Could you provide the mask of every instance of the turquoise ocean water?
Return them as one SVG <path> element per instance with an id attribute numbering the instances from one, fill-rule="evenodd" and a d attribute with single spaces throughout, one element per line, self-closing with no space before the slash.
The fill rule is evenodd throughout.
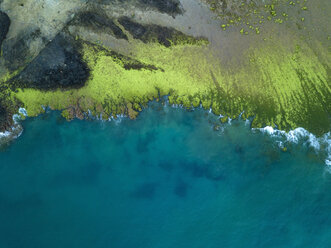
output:
<path id="1" fill-rule="evenodd" d="M 0 151 L 0 248 L 7 248 L 92 248 L 160 248 L 287 247 L 327 248 L 331 246 L 331 174 L 326 171 L 324 152 L 316 152 L 304 138 L 298 144 L 284 143 L 287 148 L 286 152 L 282 151 L 274 137 L 257 131 L 252 131 L 244 121 L 237 121 L 215 128 L 216 117 L 201 110 L 189 112 L 154 104 L 133 121 L 125 119 L 108 122 L 75 120 L 69 123 L 63 120 L 56 111 L 23 122 L 24 132 L 19 138 Z"/>

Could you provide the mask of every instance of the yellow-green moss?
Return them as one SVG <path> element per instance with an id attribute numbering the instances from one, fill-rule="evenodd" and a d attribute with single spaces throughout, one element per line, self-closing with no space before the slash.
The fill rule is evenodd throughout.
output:
<path id="1" fill-rule="evenodd" d="M 221 21 L 221 27 L 224 31 L 228 27 L 232 27 L 239 26 L 239 29 L 242 34 L 249 34 L 249 31 L 243 31 L 243 27 L 247 26 L 251 29 L 256 31 L 255 34 L 260 34 L 260 30 L 258 31 L 254 28 L 261 28 L 264 20 L 271 21 L 281 24 L 285 21 L 292 20 L 297 20 L 299 15 L 304 11 L 307 11 L 306 1 L 297 2 L 297 6 L 294 1 L 284 0 L 276 0 L 254 1 L 250 1 L 250 3 L 245 3 L 248 1 L 238 1 L 234 0 L 226 4 L 226 1 L 222 0 L 203 0 L 210 5 L 210 10 L 216 14 Z M 258 27 L 253 27 L 250 23 L 258 24 Z M 279 16 L 283 16 L 283 19 L 279 18 Z"/>
<path id="2" fill-rule="evenodd" d="M 115 59 L 105 50 L 91 44 L 82 42 L 82 53 L 84 58 L 91 70 L 91 76 L 83 88 L 63 91 L 59 90 L 44 92 L 32 89 L 21 90 L 15 95 L 23 103 L 31 117 L 43 112 L 42 105 L 62 110 L 72 106 L 86 112 L 90 109 L 94 115 L 102 113 L 104 118 L 112 114 L 125 113 L 134 116 L 136 112 L 141 110 L 140 106 L 159 96 L 168 95 L 170 103 L 182 104 L 187 108 L 201 105 L 207 109 L 212 108 L 213 112 L 225 116 L 222 120 L 237 118 L 241 112 L 245 110 L 245 118 L 255 116 L 252 127 L 261 127 L 265 125 L 276 126 L 286 130 L 300 126 L 319 134 L 330 129 L 330 121 L 327 114 L 331 112 L 331 89 L 328 71 L 330 67 L 330 57 L 320 45 L 316 42 L 314 50 L 294 36 L 293 45 L 286 45 L 280 40 L 267 41 L 252 47 L 243 54 L 242 64 L 238 65 L 235 61 L 229 63 L 225 66 L 221 58 L 214 56 L 212 48 L 206 45 L 197 46 L 191 45 L 181 45 L 168 48 L 155 43 L 146 44 L 136 41 L 133 57 L 140 62 L 163 70 L 149 70 L 143 68 L 139 70 L 126 70 L 121 63 Z M 69 117 L 66 111 L 63 116 Z M 323 54 L 324 58 L 316 54 Z"/>

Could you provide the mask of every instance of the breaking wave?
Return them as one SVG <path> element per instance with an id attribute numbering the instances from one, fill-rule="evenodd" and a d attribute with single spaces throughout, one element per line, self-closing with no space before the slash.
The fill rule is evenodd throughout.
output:
<path id="1" fill-rule="evenodd" d="M 22 116 L 24 117 L 28 117 L 27 112 L 24 108 L 19 108 L 18 114 L 14 114 L 12 118 L 14 123 L 12 127 L 8 130 L 3 132 L 0 132 L 0 145 L 8 142 L 19 137 L 22 134 L 23 130 L 22 126 L 20 124 L 21 119 L 22 121 Z"/>
<path id="2" fill-rule="evenodd" d="M 263 128 L 252 128 L 252 131 L 258 131 L 270 136 L 274 139 L 276 144 L 282 149 L 286 149 L 287 144 L 299 144 L 307 145 L 317 152 L 323 152 L 326 154 L 324 162 L 326 166 L 326 170 L 331 174 L 331 132 L 326 133 L 321 137 L 317 137 L 313 134 L 301 127 L 295 129 L 288 132 L 276 129 L 270 126 L 267 126 Z M 5 143 L 13 139 L 18 138 L 22 134 L 23 130 L 22 126 L 20 125 L 20 121 L 24 118 L 28 116 L 27 110 L 23 108 L 19 108 L 18 113 L 13 116 L 14 125 L 9 130 L 4 132 L 0 132 L 0 144 Z M 169 104 L 169 100 L 165 97 L 162 104 L 165 110 L 169 107 L 176 109 L 185 109 L 183 105 L 179 104 Z M 121 123 L 123 119 L 129 118 L 125 115 L 121 114 L 122 115 L 116 115 L 116 117 L 109 117 L 108 121 L 114 121 L 117 125 Z M 85 114 L 89 119 L 98 120 L 103 120 L 102 115 L 98 116 L 94 116 L 90 110 Z M 247 119 L 242 121 L 244 121 L 246 126 L 250 126 L 252 121 Z M 232 118 L 228 118 L 227 125 L 231 125 Z M 192 110 L 198 109 L 202 109 L 202 105 L 200 103 L 200 107 L 196 108 L 192 107 Z M 210 110 L 206 110 L 207 113 L 212 113 L 212 109 L 208 109 Z M 224 117 L 223 115 L 219 115 L 217 119 Z M 223 130 L 224 126 L 219 128 L 219 130 Z M 241 119 L 241 113 L 238 119 Z"/>
<path id="3" fill-rule="evenodd" d="M 326 156 L 325 160 L 326 170 L 331 173 L 331 132 L 326 133 L 321 137 L 317 137 L 308 131 L 303 128 L 297 128 L 288 132 L 283 131 L 275 129 L 270 126 L 265 126 L 267 127 L 252 129 L 254 130 L 258 130 L 269 135 L 274 138 L 275 138 L 280 148 L 284 148 L 286 143 L 300 144 L 298 143 L 306 144 L 317 152 L 322 151 L 326 152 Z"/>

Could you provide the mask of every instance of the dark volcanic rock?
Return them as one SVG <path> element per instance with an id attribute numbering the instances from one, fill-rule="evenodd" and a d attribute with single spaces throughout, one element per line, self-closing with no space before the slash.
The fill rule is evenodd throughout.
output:
<path id="1" fill-rule="evenodd" d="M 76 17 L 72 24 L 82 25 L 90 27 L 96 30 L 99 30 L 106 33 L 109 33 L 117 37 L 115 38 L 128 40 L 128 38 L 119 27 L 115 24 L 113 20 L 109 18 L 105 15 L 100 14 L 90 11 L 86 12 L 84 12 L 79 14 L 77 18 Z"/>
<path id="2" fill-rule="evenodd" d="M 3 43 L 3 56 L 5 60 L 5 65 L 10 71 L 14 71 L 23 66 L 27 63 L 29 57 L 31 57 L 30 48 L 31 43 L 35 41 L 36 39 L 40 39 L 41 35 L 41 31 L 37 28 L 38 29 L 27 30 L 17 35 L 17 37 L 10 39 L 6 39 Z M 43 42 L 46 43 L 46 41 Z"/>
<path id="3" fill-rule="evenodd" d="M 93 44 L 87 42 L 87 44 L 91 46 L 91 48 L 95 49 L 95 52 L 102 51 L 108 56 L 112 58 L 112 60 L 121 66 L 126 70 L 141 70 L 143 69 L 153 71 L 158 70 L 165 71 L 161 68 L 159 68 L 151 64 L 147 64 L 140 61 L 124 55 L 116 52 L 114 51 L 108 50 L 100 46 Z"/>
<path id="4" fill-rule="evenodd" d="M 1 11 L 0 12 L 0 48 L 1 48 L 3 40 L 5 39 L 9 29 L 10 23 L 10 19 L 7 14 Z"/>
<path id="5" fill-rule="evenodd" d="M 141 41 L 147 42 L 147 36 L 148 28 L 143 25 L 133 21 L 130 18 L 126 17 L 122 17 L 119 19 L 119 23 L 127 30 L 132 34 L 133 38 L 143 40 Z"/>
<path id="6" fill-rule="evenodd" d="M 0 126 L 2 122 L 3 123 L 6 119 L 6 111 L 4 107 L 0 106 Z M 0 128 L 1 130 L 1 126 Z"/>
<path id="7" fill-rule="evenodd" d="M 8 112 L 5 107 L 2 106 L 0 102 L 0 132 L 4 131 L 8 129 L 12 123 L 11 122 L 10 116 Z"/>
<path id="8" fill-rule="evenodd" d="M 141 3 L 147 5 L 145 6 L 150 6 L 156 8 L 159 12 L 163 13 L 166 13 L 170 15 L 181 14 L 182 12 L 181 6 L 179 1 L 177 0 L 139 0 Z"/>
<path id="9" fill-rule="evenodd" d="M 81 56 L 77 50 L 77 45 L 72 37 L 66 37 L 62 34 L 59 34 L 40 53 L 14 80 L 18 87 L 36 88 L 46 90 L 61 88 L 80 87 L 84 85 L 89 76 L 89 70 L 86 64 L 82 60 Z"/>
<path id="10" fill-rule="evenodd" d="M 157 42 L 162 45 L 166 47 L 170 47 L 172 45 L 176 45 L 180 43 L 187 42 L 194 43 L 198 40 L 193 37 L 187 35 L 173 28 L 166 27 L 153 24 L 149 24 L 145 25 L 138 23 L 127 17 L 120 17 L 119 22 L 126 30 L 130 32 L 133 38 L 141 40 L 145 43 L 152 42 Z"/>

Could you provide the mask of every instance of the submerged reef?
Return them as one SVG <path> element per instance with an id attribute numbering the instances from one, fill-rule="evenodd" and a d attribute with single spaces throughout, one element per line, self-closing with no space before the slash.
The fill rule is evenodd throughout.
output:
<path id="1" fill-rule="evenodd" d="M 331 130 L 330 36 L 325 35 L 329 32 L 328 17 L 330 7 L 326 0 L 318 0 L 314 2 L 266 1 L 263 5 L 258 1 L 202 1 L 198 0 L 166 1 L 120 1 L 110 0 L 62 2 L 52 6 L 48 0 L 41 1 L 51 12 L 65 10 L 61 19 L 61 28 L 51 28 L 53 23 L 39 22 L 22 31 L 15 19 L 22 7 L 10 4 L 5 0 L 0 6 L 11 18 L 13 27 L 9 34 L 14 44 L 4 39 L 3 55 L 0 59 L 0 93 L 3 111 L 11 116 L 22 106 L 31 117 L 44 112 L 45 106 L 62 111 L 62 115 L 69 120 L 75 118 L 87 118 L 90 114 L 106 119 L 122 114 L 134 119 L 149 101 L 168 95 L 170 104 L 178 104 L 188 109 L 201 106 L 220 116 L 222 122 L 237 118 L 253 118 L 252 127 L 269 126 L 287 131 L 301 126 L 314 134 L 321 135 Z M 251 32 L 242 31 L 244 25 L 254 25 Z M 261 16 L 269 21 L 254 22 Z M 276 17 L 286 21 L 286 25 L 277 21 Z M 24 3 L 29 6 L 30 0 Z M 20 49 L 25 50 L 19 54 Z"/>

